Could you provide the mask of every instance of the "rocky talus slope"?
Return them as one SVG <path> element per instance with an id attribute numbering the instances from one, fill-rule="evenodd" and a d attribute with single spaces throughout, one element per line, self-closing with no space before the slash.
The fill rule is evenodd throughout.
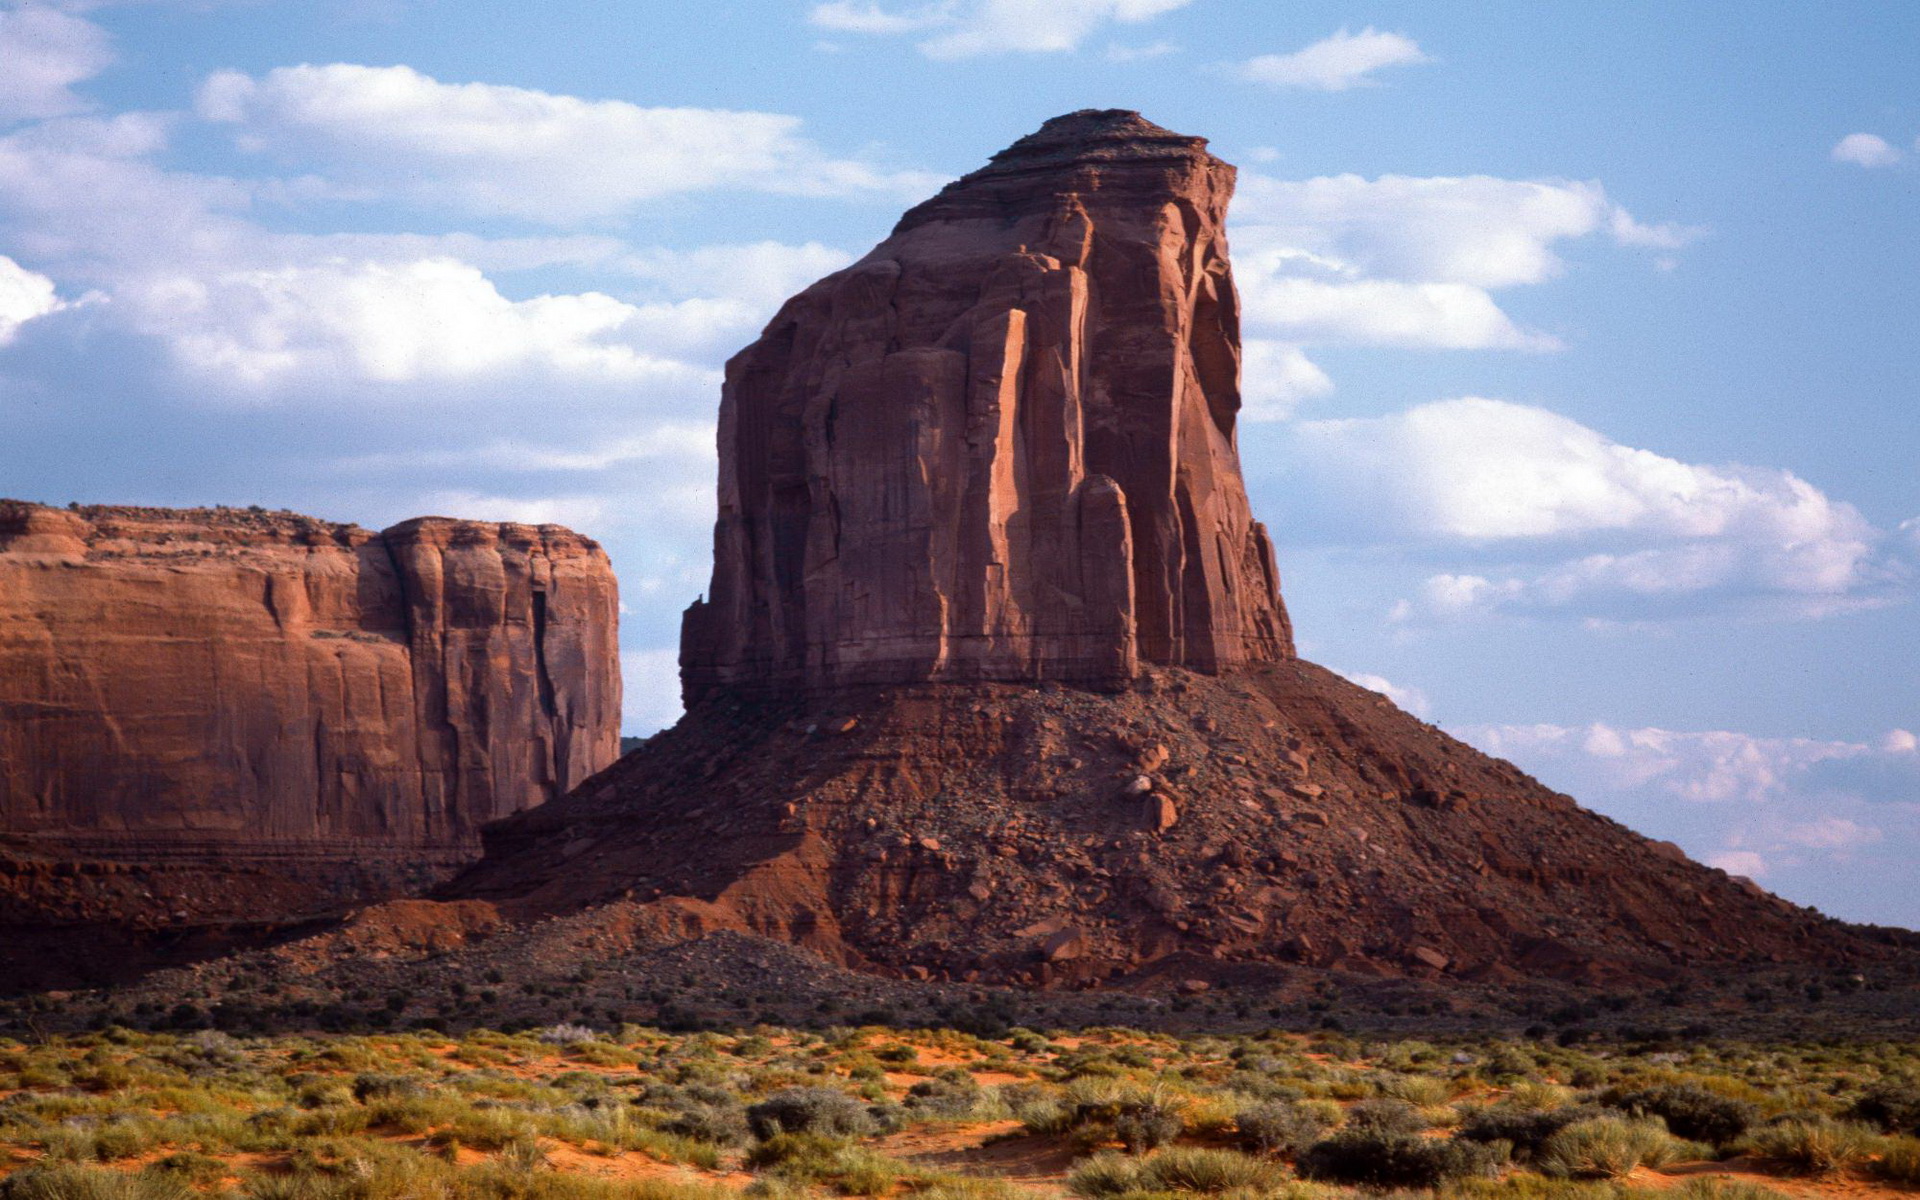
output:
<path id="1" fill-rule="evenodd" d="M 1265 532 L 1250 517 L 1235 446 L 1240 346 L 1223 222 L 1234 174 L 1196 139 L 1173 134 L 1124 111 L 1059 117 L 911 212 L 873 253 L 798 295 L 729 367 L 720 420 L 721 468 L 713 591 L 687 614 L 682 649 L 688 716 L 562 801 L 489 828 L 486 857 L 441 894 L 490 904 L 511 922 L 603 912 L 622 940 L 660 943 L 726 931 L 796 943 L 843 965 L 906 979 L 1073 987 L 1260 965 L 1493 983 L 1532 979 L 1611 987 L 1772 962 L 1841 967 L 1907 951 L 1793 905 L 1618 826 L 1294 654 Z"/>
<path id="2" fill-rule="evenodd" d="M 616 758 L 620 692 L 615 579 L 598 545 L 563 528 L 420 518 L 380 532 L 279 512 L 91 507 L 59 509 L 6 500 L 0 513 L 0 922 L 18 935 L 58 928 L 63 944 L 91 945 L 75 927 L 166 928 L 214 921 L 287 919 L 433 882 L 478 853 L 480 826 L 560 795 Z"/>

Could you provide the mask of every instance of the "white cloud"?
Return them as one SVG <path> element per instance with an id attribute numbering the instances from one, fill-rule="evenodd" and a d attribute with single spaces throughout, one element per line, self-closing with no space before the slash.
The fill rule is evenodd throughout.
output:
<path id="1" fill-rule="evenodd" d="M 1112 43 L 1108 45 L 1103 55 L 1107 61 L 1117 63 L 1127 63 L 1150 60 L 1178 53 L 1181 49 L 1177 44 L 1167 41 L 1158 41 L 1140 45 L 1130 45 L 1118 43 Z"/>
<path id="2" fill-rule="evenodd" d="M 1244 80 L 1273 87 L 1337 92 L 1376 82 L 1368 77 L 1374 72 L 1387 67 L 1431 62 L 1413 39 L 1402 34 L 1378 31 L 1369 26 L 1356 35 L 1345 28 L 1294 53 L 1261 55 L 1238 65 L 1236 73 Z"/>
<path id="3" fill-rule="evenodd" d="M 1621 244 L 1675 246 L 1697 232 L 1671 225 L 1644 226 L 1608 197 L 1600 183 L 1562 180 L 1515 180 L 1484 176 L 1415 177 L 1388 175 L 1370 179 L 1352 174 L 1290 181 L 1250 173 L 1243 176 L 1235 209 L 1237 240 L 1244 240 L 1243 227 L 1259 227 L 1264 242 L 1291 247 L 1364 276 L 1467 284 L 1488 289 L 1538 283 L 1559 273 L 1563 265 L 1553 251 L 1557 243 L 1605 231 Z"/>
<path id="4" fill-rule="evenodd" d="M 1699 232 L 1670 224 L 1642 224 L 1592 182 L 1510 180 L 1488 177 L 1334 176 L 1292 181 L 1244 173 L 1235 212 L 1236 274 L 1246 298 L 1245 317 L 1249 333 L 1302 344 L 1345 343 L 1444 349 L 1553 350 L 1561 345 L 1553 335 L 1519 326 L 1498 306 L 1493 290 L 1541 283 L 1564 270 L 1556 245 L 1600 234 L 1623 246 L 1674 250 Z"/>
<path id="5" fill-rule="evenodd" d="M 1856 132 L 1843 137 L 1833 147 L 1829 155 L 1834 161 L 1852 164 L 1868 168 L 1887 166 L 1897 163 L 1902 157 L 1901 151 L 1879 136 L 1872 133 Z"/>
<path id="6" fill-rule="evenodd" d="M 841 32 L 875 35 L 925 34 L 917 48 L 930 59 L 953 59 L 1003 52 L 1062 52 L 1076 50 L 1092 33 L 1109 24 L 1137 24 L 1186 6 L 1192 0 L 947 0 L 900 9 L 851 0 L 817 4 L 808 15 L 814 25 Z"/>
<path id="7" fill-rule="evenodd" d="M 800 118 L 777 114 L 689 108 L 648 108 L 621 101 L 595 101 L 496 84 L 446 84 L 404 66 L 329 65 L 277 68 L 257 78 L 233 70 L 216 73 L 201 86 L 196 105 L 202 118 L 235 126 L 241 147 L 317 161 L 332 180 L 375 196 L 396 194 L 424 207 L 451 205 L 467 211 L 558 224 L 611 217 L 663 196 L 724 188 L 813 197 L 867 194 L 918 198 L 938 187 L 941 177 L 923 172 L 885 170 L 864 162 L 833 157 L 799 133 Z"/>
<path id="8" fill-rule="evenodd" d="M 321 376 L 385 383 L 470 379 L 536 368 L 564 376 L 585 376 L 641 384 L 702 384 L 716 381 L 650 349 L 645 311 L 603 294 L 545 295 L 518 302 L 507 299 L 479 269 L 449 258 L 406 261 L 337 261 L 233 271 L 210 277 L 180 277 L 147 281 L 143 308 L 169 314 L 170 338 L 190 367 L 255 388 Z"/>
<path id="9" fill-rule="evenodd" d="M 577 530 L 591 530 L 602 524 L 608 501 L 598 496 L 507 497 L 457 489 L 426 492 L 420 499 L 427 513 L 481 521 L 565 525 Z"/>
<path id="10" fill-rule="evenodd" d="M 1519 328 L 1482 289 L 1458 283 L 1412 283 L 1393 280 L 1359 280 L 1341 283 L 1306 278 L 1249 276 L 1245 285 L 1249 307 L 1259 314 L 1261 329 L 1305 343 L 1343 343 L 1441 349 L 1512 349 L 1551 350 L 1561 348 L 1557 338 Z"/>
<path id="11" fill-rule="evenodd" d="M 1920 918 L 1904 867 L 1920 849 L 1920 755 L 1863 741 L 1761 736 L 1729 730 L 1687 731 L 1597 724 L 1577 726 L 1547 724 L 1474 726 L 1454 731 L 1478 747 L 1511 760 L 1559 789 L 1653 837 L 1672 839 L 1701 861 L 1735 874 L 1764 879 L 1790 898 L 1821 904 L 1841 900 L 1855 906 L 1849 917 L 1914 922 Z"/>
<path id="12" fill-rule="evenodd" d="M 622 270 L 660 285 L 677 294 L 699 294 L 741 300 L 764 307 L 767 317 L 785 300 L 818 279 L 853 262 L 854 254 L 816 242 L 793 245 L 768 240 L 754 243 L 709 245 L 687 250 L 656 248 L 634 251 L 624 256 L 619 263 Z"/>
<path id="13" fill-rule="evenodd" d="M 815 6 L 809 13 L 809 21 L 816 26 L 834 31 L 866 34 L 891 35 L 916 32 L 937 26 L 951 19 L 948 5 L 933 4 L 905 11 L 888 11 L 873 3 L 856 3 L 851 0 L 833 0 Z"/>
<path id="14" fill-rule="evenodd" d="M 1770 871 L 1763 855 L 1750 851 L 1721 851 L 1709 855 L 1703 860 L 1706 865 L 1718 868 L 1732 875 L 1758 880 L 1766 877 Z"/>
<path id="15" fill-rule="evenodd" d="M 0 11 L 0 121 L 45 118 L 79 111 L 89 106 L 71 90 L 73 85 L 95 76 L 113 60 L 106 33 L 96 25 L 51 6 L 27 3 Z"/>
<path id="16" fill-rule="evenodd" d="M 1399 686 L 1381 676 L 1373 673 L 1340 671 L 1336 673 L 1359 686 L 1384 695 L 1399 707 L 1418 716 L 1426 717 L 1430 710 L 1430 702 L 1425 693 L 1416 688 Z"/>
<path id="17" fill-rule="evenodd" d="M 1773 615 L 1813 617 L 1898 599 L 1910 585 L 1914 559 L 1897 537 L 1876 529 L 1855 509 L 1784 470 L 1688 463 L 1618 443 L 1566 417 L 1533 406 L 1471 397 L 1426 404 L 1384 417 L 1300 422 L 1294 429 L 1304 487 L 1328 528 L 1506 565 L 1436 574 L 1428 579 L 1416 601 L 1396 610 L 1401 619 L 1446 618 L 1505 611 L 1638 619 L 1691 614 L 1727 604 Z M 1570 554 L 1541 566 L 1539 557 Z"/>
<path id="18" fill-rule="evenodd" d="M 1298 346 L 1262 338 L 1247 338 L 1242 347 L 1242 418 L 1252 421 L 1275 421 L 1290 418 L 1300 403 L 1330 394 L 1335 385 L 1322 369 L 1310 360 Z"/>
<path id="19" fill-rule="evenodd" d="M 57 296 L 55 285 L 51 279 L 23 267 L 9 257 L 0 254 L 0 347 L 11 342 L 22 325 L 34 319 L 67 307 Z"/>

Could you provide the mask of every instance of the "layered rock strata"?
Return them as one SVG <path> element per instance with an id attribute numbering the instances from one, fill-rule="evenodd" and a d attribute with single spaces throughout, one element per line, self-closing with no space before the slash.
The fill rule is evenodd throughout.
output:
<path id="1" fill-rule="evenodd" d="M 1249 512 L 1237 460 L 1234 419 L 1240 406 L 1238 304 L 1223 228 L 1235 170 L 1206 152 L 1204 139 L 1176 135 L 1126 111 L 1085 111 L 1054 120 L 905 215 L 889 238 L 858 262 L 790 299 L 756 342 L 729 362 L 721 403 L 719 504 L 711 595 L 687 611 L 682 644 L 683 685 L 690 701 L 717 689 L 764 694 L 931 680 L 1060 680 L 1112 684 L 1132 678 L 1144 662 L 1209 671 L 1290 657 L 1293 647 L 1268 537 Z"/>
<path id="2" fill-rule="evenodd" d="M 275 873 L 343 878 L 348 893 L 418 877 L 421 866 L 447 868 L 477 851 L 479 826 L 558 796 L 617 757 L 619 704 L 616 583 L 597 544 L 564 528 L 420 518 L 379 533 L 280 512 L 86 507 L 67 510 L 0 501 L 0 842 L 22 863 L 112 859 L 144 866 L 271 864 Z M 149 882 L 91 915 L 109 919 L 157 887 Z M 204 905 L 167 897 L 166 905 L 218 909 L 235 894 L 207 886 Z M 290 903 L 281 880 L 269 909 Z"/>

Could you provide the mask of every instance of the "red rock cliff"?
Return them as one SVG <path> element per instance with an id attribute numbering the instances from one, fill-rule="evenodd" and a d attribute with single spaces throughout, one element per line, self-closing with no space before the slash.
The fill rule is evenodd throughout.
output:
<path id="1" fill-rule="evenodd" d="M 278 512 L 104 508 L 57 509 L 0 501 L 0 836 L 31 851 L 82 858 L 354 861 L 364 879 L 370 860 L 455 861 L 478 849 L 478 826 L 558 796 L 617 757 L 620 698 L 615 580 L 597 544 L 560 527 L 417 518 L 380 533 Z"/>
<path id="2" fill-rule="evenodd" d="M 790 299 L 757 342 L 730 361 L 721 405 L 719 505 L 711 596 L 689 608 L 683 628 L 682 673 L 689 702 L 718 688 L 771 693 L 926 680 L 1127 680 L 1143 662 L 1207 670 L 1292 656 L 1291 637 L 1266 531 L 1250 517 L 1234 443 L 1239 397 L 1238 305 L 1223 230 L 1235 169 L 1206 153 L 1204 139 L 1176 135 L 1126 111 L 1087 111 L 1055 119 L 905 215 L 891 236 L 861 260 Z"/>

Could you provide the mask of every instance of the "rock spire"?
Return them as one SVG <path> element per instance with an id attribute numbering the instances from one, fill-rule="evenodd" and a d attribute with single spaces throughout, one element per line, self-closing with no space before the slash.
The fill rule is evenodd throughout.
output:
<path id="1" fill-rule="evenodd" d="M 944 680 L 1126 682 L 1148 663 L 1209 671 L 1293 655 L 1269 539 L 1250 515 L 1236 450 L 1240 354 L 1238 305 L 1223 227 L 1236 172 L 1206 151 L 1204 139 L 1180 136 L 1123 110 L 1088 110 L 1056 118 L 914 209 L 867 256 L 791 298 L 756 342 L 729 361 L 721 405 L 719 499 L 712 590 L 685 613 L 681 658 L 688 703 L 720 689 L 752 694 L 819 693 L 850 686 Z"/>

